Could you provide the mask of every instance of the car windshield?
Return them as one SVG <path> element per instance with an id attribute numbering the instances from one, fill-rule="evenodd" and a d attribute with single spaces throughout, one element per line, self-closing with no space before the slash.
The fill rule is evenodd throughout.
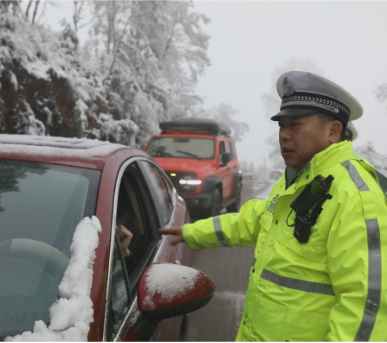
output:
<path id="1" fill-rule="evenodd" d="M 70 247 L 75 228 L 83 217 L 94 215 L 100 175 L 99 171 L 77 168 L 0 159 L 0 273 L 1 277 L 0 288 L 0 339 L 33 330 L 34 322 L 42 319 L 47 325 L 49 320 L 49 308 L 59 296 L 58 287 L 68 263 L 70 255 Z"/>
<path id="2" fill-rule="evenodd" d="M 215 144 L 214 139 L 199 138 L 185 137 L 154 137 L 150 143 L 146 151 L 151 155 L 155 157 L 165 157 L 206 159 L 214 159 L 214 150 Z"/>

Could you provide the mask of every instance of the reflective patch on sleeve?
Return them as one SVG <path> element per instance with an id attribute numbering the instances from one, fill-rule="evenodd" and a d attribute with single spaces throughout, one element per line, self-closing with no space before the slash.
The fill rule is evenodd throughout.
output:
<path id="1" fill-rule="evenodd" d="M 226 240 L 225 239 L 224 235 L 222 231 L 220 220 L 219 216 L 215 217 L 213 217 L 213 221 L 215 232 L 219 241 L 220 242 L 222 246 L 227 247 L 229 246 Z"/>
<path id="2" fill-rule="evenodd" d="M 355 184 L 356 186 L 359 191 L 369 191 L 369 189 L 367 185 L 362 178 L 355 167 L 354 166 L 350 161 L 346 161 L 342 163 L 342 166 L 347 170 L 350 177 Z"/>
<path id="3" fill-rule="evenodd" d="M 278 275 L 268 270 L 264 269 L 260 277 L 266 280 L 278 285 L 279 286 L 296 290 L 306 292 L 327 295 L 335 296 L 332 286 L 328 284 L 306 281 Z"/>
<path id="4" fill-rule="evenodd" d="M 367 233 L 369 257 L 368 267 L 369 271 L 368 276 L 368 291 L 367 298 L 362 321 L 355 339 L 355 341 L 369 341 L 372 331 L 374 327 L 381 297 L 381 253 L 380 238 L 379 225 L 377 219 L 366 220 Z"/>

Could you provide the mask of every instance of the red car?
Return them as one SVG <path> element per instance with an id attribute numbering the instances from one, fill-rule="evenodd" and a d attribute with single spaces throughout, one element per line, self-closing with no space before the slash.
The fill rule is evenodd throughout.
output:
<path id="1" fill-rule="evenodd" d="M 157 228 L 179 226 L 190 221 L 184 200 L 179 196 L 168 178 L 152 157 L 138 149 L 96 140 L 1 134 L 0 142 L 0 339 L 23 334 L 25 338 L 32 334 L 68 340 L 81 337 L 70 335 L 81 332 L 89 341 L 116 340 L 178 340 L 183 315 L 206 304 L 214 292 L 214 285 L 203 273 L 187 267 L 192 264 L 192 251 L 184 244 L 170 246 L 171 237 L 160 235 Z M 134 234 L 129 249 L 134 259 L 129 269 L 124 259 L 115 225 L 123 225 Z M 90 232 L 95 228 L 95 238 Z"/>

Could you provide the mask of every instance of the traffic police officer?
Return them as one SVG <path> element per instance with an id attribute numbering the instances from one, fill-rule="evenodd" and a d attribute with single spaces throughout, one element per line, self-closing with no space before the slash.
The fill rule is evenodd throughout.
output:
<path id="1" fill-rule="evenodd" d="M 354 120 L 362 116 L 362 107 L 354 97 L 335 83 L 312 73 L 292 71 L 279 76 L 276 89 L 282 100 L 280 112 L 271 118 L 279 123 L 279 142 L 287 170 L 274 186 L 268 200 L 253 199 L 245 203 L 238 214 L 226 214 L 185 225 L 181 228 L 161 229 L 162 234 L 175 234 L 174 243 L 184 241 L 193 249 L 211 247 L 255 245 L 255 261 L 251 271 L 243 315 L 236 341 L 387 341 L 387 222 L 386 179 L 380 174 L 364 159 L 354 154 L 351 142 L 345 138 L 345 128 L 350 120 Z"/>

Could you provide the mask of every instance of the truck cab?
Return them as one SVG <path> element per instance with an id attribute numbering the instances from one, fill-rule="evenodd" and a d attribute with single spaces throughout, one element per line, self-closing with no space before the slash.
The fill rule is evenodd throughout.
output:
<path id="1" fill-rule="evenodd" d="M 239 210 L 242 185 L 242 176 L 237 158 L 234 140 L 230 136 L 230 129 L 217 121 L 199 118 L 185 118 L 172 121 L 160 123 L 161 134 L 152 136 L 146 145 L 144 150 L 154 158 L 168 175 L 177 190 L 186 203 L 191 217 L 197 219 L 219 215 L 224 208 L 229 212 L 235 212 Z"/>

